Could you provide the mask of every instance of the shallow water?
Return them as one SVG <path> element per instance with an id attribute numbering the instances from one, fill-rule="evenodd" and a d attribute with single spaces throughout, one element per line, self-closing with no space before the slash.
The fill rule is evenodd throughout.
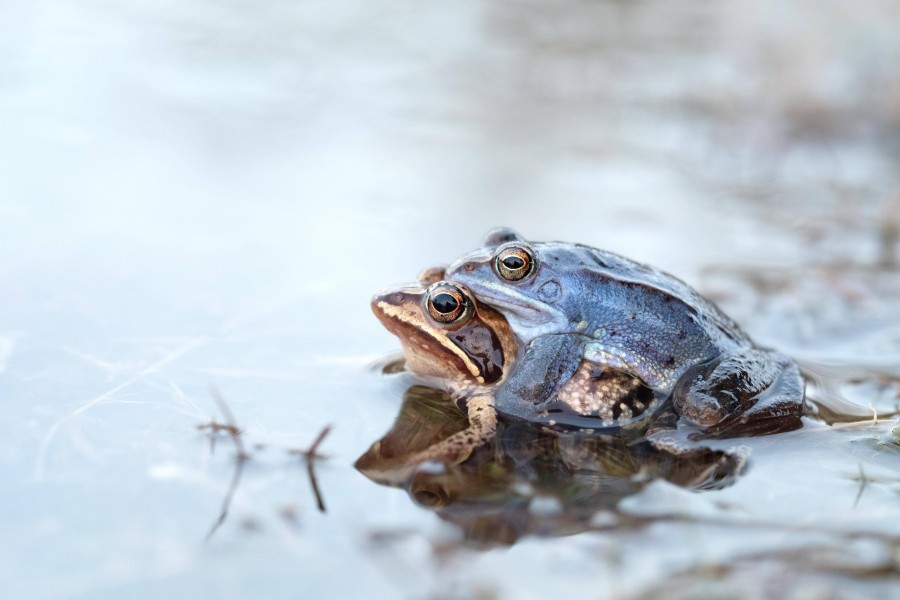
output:
<path id="1" fill-rule="evenodd" d="M 429 8 L 403 3 L 245 3 L 48 0 L 0 6 L 0 394 L 7 408 L 1 427 L 0 596 L 35 598 L 278 597 L 529 598 L 581 593 L 596 597 L 713 596 L 887 596 L 900 582 L 900 459 L 897 411 L 900 374 L 900 184 L 899 12 L 892 2 L 646 2 L 460 3 Z M 488 229 L 503 223 L 531 238 L 572 240 L 610 249 L 671 271 L 712 297 L 758 341 L 797 357 L 811 376 L 810 394 L 827 405 L 802 430 L 772 437 L 716 442 L 717 449 L 747 456 L 747 467 L 720 489 L 693 491 L 664 480 L 616 479 L 594 513 L 565 511 L 563 483 L 539 473 L 542 487 L 512 486 L 517 502 L 471 502 L 466 512 L 423 507 L 402 490 L 375 483 L 352 466 L 391 427 L 413 379 L 381 375 L 376 367 L 400 347 L 368 311 L 370 294 L 474 248 Z M 225 420 L 208 387 L 214 386 L 228 402 L 247 454 L 226 518 L 207 541 L 235 475 L 235 449 L 226 431 L 213 438 L 197 426 Z M 478 508 L 528 526 L 513 544 L 465 537 Z M 325 511 L 319 511 L 302 454 L 328 424 L 314 469 Z"/>

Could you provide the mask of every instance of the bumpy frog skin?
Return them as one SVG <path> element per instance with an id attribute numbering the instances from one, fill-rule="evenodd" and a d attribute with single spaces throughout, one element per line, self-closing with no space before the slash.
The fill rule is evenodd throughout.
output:
<path id="1" fill-rule="evenodd" d="M 524 355 L 495 393 L 498 409 L 528 419 L 543 412 L 584 361 L 632 374 L 658 393 L 671 398 L 679 415 L 706 429 L 697 437 L 725 437 L 771 433 L 799 428 L 805 386 L 795 361 L 779 353 L 755 347 L 749 337 L 726 315 L 682 281 L 670 275 L 615 254 L 582 245 L 557 242 L 527 242 L 510 229 L 496 229 L 488 235 L 484 248 L 461 258 L 448 267 L 445 278 L 468 287 L 481 303 L 497 309 L 507 318 L 514 334 L 526 346 Z"/>
<path id="2" fill-rule="evenodd" d="M 407 462 L 418 463 L 430 459 L 459 462 L 494 435 L 497 423 L 494 395 L 517 360 L 518 346 L 506 320 L 498 311 L 479 305 L 465 287 L 439 280 L 440 270 L 423 273 L 422 285 L 405 286 L 380 292 L 372 300 L 373 312 L 390 332 L 397 335 L 403 345 L 407 369 L 445 390 L 469 418 L 470 427 L 409 458 Z M 568 411 L 580 415 L 590 415 L 597 425 L 620 427 L 641 421 L 658 408 L 659 400 L 635 378 L 616 371 L 599 369 L 586 363 L 582 369 L 577 369 L 553 399 L 553 406 L 544 411 L 542 421 L 552 422 L 548 411 Z"/>

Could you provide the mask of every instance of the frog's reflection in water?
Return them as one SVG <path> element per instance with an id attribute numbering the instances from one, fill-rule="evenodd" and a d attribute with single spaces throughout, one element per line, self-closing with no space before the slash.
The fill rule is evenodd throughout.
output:
<path id="1" fill-rule="evenodd" d="M 710 490 L 730 486 L 746 467 L 743 456 L 701 447 L 675 453 L 660 449 L 633 436 L 614 436 L 572 431 L 554 431 L 542 426 L 524 422 L 502 423 L 491 443 L 477 449 L 465 462 L 450 467 L 430 463 L 411 467 L 403 459 L 467 426 L 464 418 L 441 390 L 415 385 L 406 390 L 402 407 L 391 430 L 356 461 L 356 468 L 377 483 L 405 489 L 416 503 L 432 510 L 443 519 L 460 527 L 467 541 L 479 545 L 511 545 L 525 535 L 569 535 L 590 529 L 599 510 L 615 511 L 618 501 L 637 492 L 656 478 L 693 490 Z"/>

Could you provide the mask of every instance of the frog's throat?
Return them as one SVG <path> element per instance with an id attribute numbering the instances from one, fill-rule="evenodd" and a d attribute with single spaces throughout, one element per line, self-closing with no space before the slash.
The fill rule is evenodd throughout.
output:
<path id="1" fill-rule="evenodd" d="M 480 370 L 466 353 L 449 339 L 444 332 L 430 325 L 415 315 L 385 301 L 379 301 L 376 306 L 386 318 L 406 325 L 421 332 L 457 358 L 459 362 L 471 375 L 479 383 L 484 383 L 484 378 Z M 427 362 L 430 357 L 419 349 L 419 345 L 401 335 L 396 331 L 388 327 L 389 330 L 400 338 L 408 361 L 424 360 Z"/>

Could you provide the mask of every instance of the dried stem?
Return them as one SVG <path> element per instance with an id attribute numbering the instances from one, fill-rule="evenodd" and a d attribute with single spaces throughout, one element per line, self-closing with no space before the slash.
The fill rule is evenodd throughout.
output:
<path id="1" fill-rule="evenodd" d="M 317 505 L 319 511 L 325 513 L 326 509 L 322 495 L 320 491 L 315 473 L 314 466 L 315 461 L 326 457 L 318 454 L 317 450 L 319 446 L 331 430 L 331 426 L 329 425 L 323 428 L 308 449 L 302 451 L 293 449 L 290 453 L 300 455 L 306 460 L 307 471 L 311 486 Z"/>
<path id="2" fill-rule="evenodd" d="M 206 535 L 205 541 L 208 542 L 214 534 L 227 518 L 230 505 L 238 487 L 241 479 L 244 464 L 250 457 L 245 451 L 241 436 L 242 432 L 238 427 L 231 411 L 224 399 L 215 387 L 209 386 L 209 392 L 225 420 L 225 425 L 212 421 L 206 425 L 197 427 L 201 429 L 209 429 L 214 437 L 220 430 L 228 433 L 236 449 L 236 460 L 231 482 L 222 503 L 220 514 Z"/>

